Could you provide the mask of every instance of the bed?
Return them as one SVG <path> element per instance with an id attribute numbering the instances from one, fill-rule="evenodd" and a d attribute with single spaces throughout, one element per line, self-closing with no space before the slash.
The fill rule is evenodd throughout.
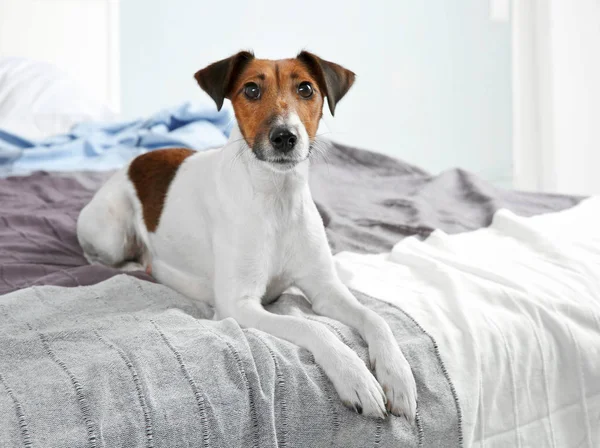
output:
<path id="1" fill-rule="evenodd" d="M 0 447 L 357 447 L 600 446 L 600 242 L 596 232 L 600 207 L 597 199 L 501 190 L 458 168 L 434 175 L 402 161 L 373 152 L 324 141 L 326 157 L 313 160 L 310 185 L 342 278 L 361 301 L 381 314 L 390 325 L 415 374 L 419 397 L 417 422 L 411 426 L 401 418 L 367 419 L 342 406 L 333 388 L 307 351 L 258 331 L 242 329 L 232 320 L 210 321 L 212 311 L 157 283 L 143 271 L 126 272 L 87 263 L 77 242 L 74 228 L 78 213 L 111 173 L 133 156 L 159 147 L 184 146 L 201 151 L 225 142 L 233 117 L 206 104 L 181 104 L 137 120 L 120 121 L 95 104 L 77 102 L 73 108 L 87 113 L 41 134 L 39 127 L 4 128 L 0 121 Z M 321 322 L 366 360 L 366 347 L 354 331 L 334 321 L 313 315 L 303 297 L 291 290 L 270 307 L 271 312 L 296 313 Z"/>

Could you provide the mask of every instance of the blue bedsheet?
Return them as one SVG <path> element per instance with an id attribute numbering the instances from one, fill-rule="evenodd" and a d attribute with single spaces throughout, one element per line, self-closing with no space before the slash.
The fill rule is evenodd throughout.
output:
<path id="1" fill-rule="evenodd" d="M 133 157 L 150 150 L 167 147 L 187 147 L 197 150 L 202 150 L 222 146 L 227 140 L 233 121 L 232 113 L 224 109 L 218 112 L 212 104 L 195 104 L 185 103 L 179 106 L 164 110 L 146 119 L 112 123 L 84 123 L 74 126 L 68 134 L 51 137 L 41 141 L 32 141 L 2 130 L 0 124 L 0 176 L 27 174 L 36 170 L 55 171 L 73 171 L 88 170 L 99 171 L 119 168 Z"/>

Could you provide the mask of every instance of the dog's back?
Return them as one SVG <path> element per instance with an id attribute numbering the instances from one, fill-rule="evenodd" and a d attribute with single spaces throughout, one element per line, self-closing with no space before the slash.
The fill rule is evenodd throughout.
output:
<path id="1" fill-rule="evenodd" d="M 127 168 L 123 168 L 114 174 L 93 197 L 92 201 L 83 208 L 78 218 L 77 225 L 77 237 L 86 257 L 90 263 L 100 263 L 112 266 L 119 266 L 127 260 L 136 258 L 137 249 L 134 236 L 135 232 L 133 208 L 129 193 L 125 187 L 126 185 Z"/>
<path id="2" fill-rule="evenodd" d="M 87 259 L 91 262 L 96 262 L 111 266 L 119 267 L 129 261 L 137 261 L 145 267 L 149 265 L 148 242 L 148 232 L 154 232 L 157 228 L 168 190 L 182 162 L 196 152 L 192 150 L 180 148 L 151 151 L 133 159 L 130 164 L 114 174 L 95 195 L 90 203 L 84 207 L 79 216 L 77 224 L 77 237 Z"/>

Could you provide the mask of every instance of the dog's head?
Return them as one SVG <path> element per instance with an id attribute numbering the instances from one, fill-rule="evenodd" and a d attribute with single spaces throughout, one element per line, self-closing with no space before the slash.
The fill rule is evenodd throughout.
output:
<path id="1" fill-rule="evenodd" d="M 197 72 L 195 77 L 199 84 L 212 98 L 220 111 L 226 97 L 231 100 L 240 131 L 249 147 L 258 159 L 269 163 L 276 169 L 287 170 L 308 157 L 311 144 L 315 137 L 321 117 L 325 96 L 333 116 L 337 104 L 353 84 L 355 77 L 354 73 L 337 64 L 324 60 L 304 50 L 295 59 L 274 60 L 256 59 L 252 53 L 243 51 L 226 59 L 216 62 Z"/>

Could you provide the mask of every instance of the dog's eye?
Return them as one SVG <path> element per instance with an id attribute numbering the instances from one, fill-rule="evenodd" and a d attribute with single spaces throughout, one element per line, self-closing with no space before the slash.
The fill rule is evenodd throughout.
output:
<path id="1" fill-rule="evenodd" d="M 313 94 L 313 89 L 312 85 L 308 82 L 304 82 L 300 83 L 297 90 L 299 95 L 304 98 L 310 98 Z"/>
<path id="2" fill-rule="evenodd" d="M 244 88 L 244 93 L 246 97 L 252 100 L 255 100 L 259 98 L 261 93 L 259 86 L 255 83 L 251 82 L 247 84 L 246 84 Z"/>

